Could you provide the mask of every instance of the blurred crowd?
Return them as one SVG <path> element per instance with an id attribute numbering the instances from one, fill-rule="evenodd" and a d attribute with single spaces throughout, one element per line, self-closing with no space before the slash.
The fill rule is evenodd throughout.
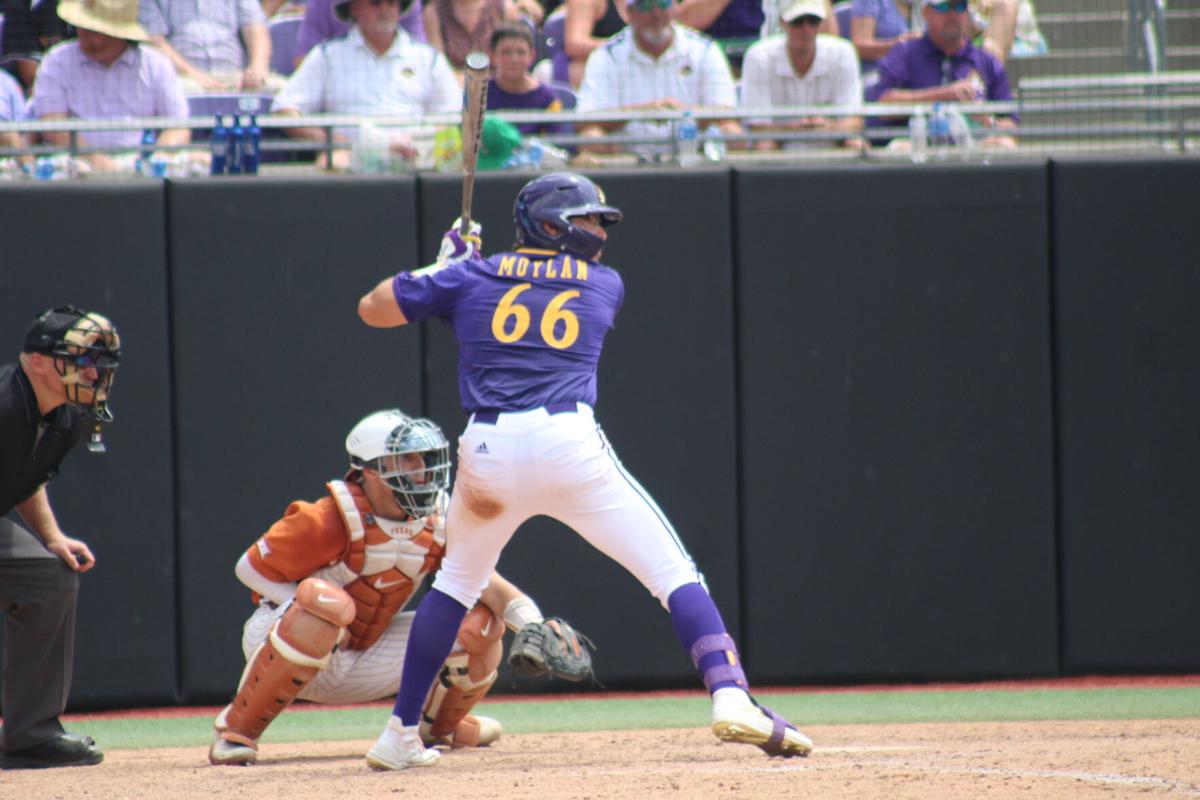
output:
<path id="1" fill-rule="evenodd" d="M 887 138 L 863 136 L 864 118 L 853 113 L 864 101 L 921 105 L 1010 99 L 1007 60 L 1046 52 L 1031 0 L 844 0 L 835 6 L 828 0 L 545 0 L 271 0 L 2 0 L 3 25 L 0 48 L 0 121 L 195 116 L 198 97 L 237 94 L 259 97 L 261 112 L 302 117 L 328 113 L 414 117 L 460 109 L 465 55 L 478 49 L 491 55 L 488 108 L 560 111 L 663 112 L 626 122 L 522 123 L 516 139 L 573 132 L 592 139 L 572 151 L 579 160 L 622 151 L 657 160 L 671 151 L 679 113 L 698 108 L 730 147 L 760 149 L 887 145 Z M 110 149 L 84 156 L 87 170 L 128 170 L 145 140 L 139 130 L 78 133 L 75 145 Z M 967 118 L 979 141 L 1001 147 L 1015 147 L 1013 118 L 977 115 Z M 409 130 L 387 130 L 385 149 L 400 162 L 420 160 L 423 139 Z M 336 129 L 333 166 L 347 167 L 359 128 Z M 191 128 L 158 131 L 155 147 L 176 148 L 191 141 Z M 771 107 L 826 107 L 838 113 L 772 117 Z M 286 128 L 289 137 L 325 142 L 323 127 Z M 763 116 L 712 117 L 722 108 L 763 110 Z M 15 148 L 38 142 L 6 132 L 0 147 Z M 66 148 L 69 135 L 47 131 L 41 141 Z"/>

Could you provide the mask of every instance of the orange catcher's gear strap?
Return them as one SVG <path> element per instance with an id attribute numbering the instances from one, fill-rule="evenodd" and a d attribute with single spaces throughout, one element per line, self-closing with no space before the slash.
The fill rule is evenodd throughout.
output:
<path id="1" fill-rule="evenodd" d="M 308 578 L 300 583 L 295 597 L 283 615 L 272 627 L 267 638 L 252 655 L 248 662 L 234 700 L 218 719 L 220 734 L 224 739 L 254 747 L 267 726 L 328 663 L 334 648 L 345 635 L 345 628 L 354 618 L 354 601 L 341 588 L 321 579 Z"/>
<path id="2" fill-rule="evenodd" d="M 398 612 L 404 608 L 422 577 L 439 566 L 444 553 L 444 547 L 430 526 L 438 520 L 411 521 L 403 524 L 407 539 L 395 540 L 380 528 L 368 499 L 360 485 L 333 480 L 327 486 L 341 514 L 349 540 L 346 553 L 336 575 L 356 604 L 356 616 L 349 626 L 350 639 L 345 648 L 352 650 L 365 650 L 378 640 Z"/>
<path id="3" fill-rule="evenodd" d="M 421 730 L 423 738 L 441 741 L 458 748 L 490 743 L 480 739 L 481 729 L 477 719 L 467 714 L 486 694 L 497 678 L 497 667 L 503 655 L 502 639 L 506 626 L 485 605 L 478 604 L 466 615 L 458 633 L 458 640 L 465 649 L 457 649 L 449 655 L 432 689 L 422 715 Z"/>

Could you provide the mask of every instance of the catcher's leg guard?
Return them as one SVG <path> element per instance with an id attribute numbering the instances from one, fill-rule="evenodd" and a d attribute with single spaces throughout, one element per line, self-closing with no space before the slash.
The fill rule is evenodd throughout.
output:
<path id="1" fill-rule="evenodd" d="M 208 757 L 213 764 L 250 764 L 256 759 L 257 741 L 267 726 L 328 663 L 331 653 L 345 634 L 345 628 L 355 617 L 354 602 L 344 590 L 323 580 L 310 578 L 302 581 L 292 603 L 248 661 L 233 702 L 222 711 L 215 721 L 216 736 Z"/>
<path id="2" fill-rule="evenodd" d="M 502 638 L 506 627 L 485 605 L 477 604 L 465 617 L 458 634 L 458 642 L 462 647 L 449 655 L 432 689 L 422 714 L 420 729 L 422 739 L 428 744 L 447 744 L 454 748 L 485 746 L 497 740 L 501 733 L 500 723 L 494 719 L 470 715 L 469 711 L 480 701 L 497 679 L 497 667 L 503 655 Z"/>

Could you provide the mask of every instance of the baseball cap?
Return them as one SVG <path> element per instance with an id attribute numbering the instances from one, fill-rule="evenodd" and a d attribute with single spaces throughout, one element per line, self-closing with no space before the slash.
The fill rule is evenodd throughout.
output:
<path id="1" fill-rule="evenodd" d="M 789 23 L 803 16 L 813 16 L 824 21 L 826 15 L 824 0 L 793 0 L 784 5 L 780 15 L 783 22 Z"/>

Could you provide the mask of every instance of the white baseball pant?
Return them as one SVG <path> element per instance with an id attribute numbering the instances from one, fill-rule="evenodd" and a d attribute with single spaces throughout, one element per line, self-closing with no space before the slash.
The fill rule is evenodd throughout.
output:
<path id="1" fill-rule="evenodd" d="M 458 469 L 447 517 L 447 552 L 433 586 L 470 609 L 480 595 L 498 561 L 501 552 L 520 524 L 535 515 L 545 514 L 569 526 L 593 546 L 625 567 L 666 607 L 669 594 L 684 584 L 704 581 L 667 518 L 643 487 L 626 471 L 604 435 L 589 406 L 579 402 L 576 412 L 552 413 L 542 408 L 494 416 L 494 425 L 480 421 L 482 414 L 473 415 L 459 440 Z"/>

